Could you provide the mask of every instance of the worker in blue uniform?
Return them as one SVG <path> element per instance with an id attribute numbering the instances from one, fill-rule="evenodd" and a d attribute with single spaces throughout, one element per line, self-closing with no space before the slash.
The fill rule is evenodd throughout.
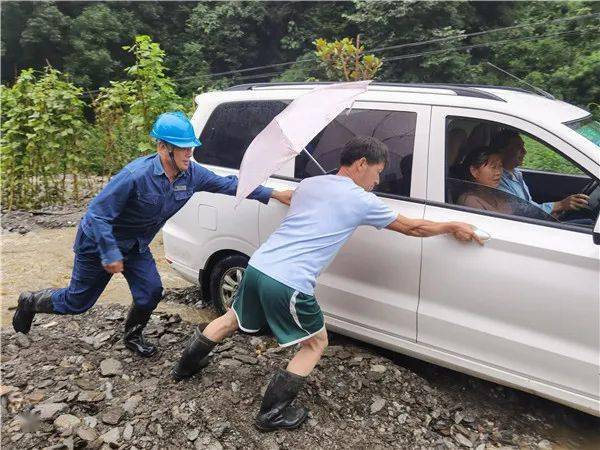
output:
<path id="1" fill-rule="evenodd" d="M 17 309 L 13 317 L 13 326 L 16 332 L 29 333 L 35 313 L 81 314 L 93 306 L 114 274 L 122 273 L 131 289 L 133 302 L 125 323 L 124 340 L 125 346 L 143 357 L 152 356 L 158 349 L 143 338 L 142 332 L 162 296 L 163 288 L 156 265 L 148 245 L 167 220 L 183 207 L 195 192 L 199 191 L 235 195 L 238 179 L 234 176 L 219 176 L 191 160 L 193 148 L 201 145 L 188 118 L 182 112 L 167 112 L 158 117 L 150 134 L 156 141 L 157 153 L 136 159 L 117 173 L 91 202 L 79 226 L 73 248 L 75 255 L 71 280 L 68 287 L 60 289 L 51 288 L 33 292 L 24 292 L 19 296 Z M 277 191 L 260 186 L 247 197 L 266 203 L 272 197 L 286 204 L 290 203 L 292 191 Z"/>

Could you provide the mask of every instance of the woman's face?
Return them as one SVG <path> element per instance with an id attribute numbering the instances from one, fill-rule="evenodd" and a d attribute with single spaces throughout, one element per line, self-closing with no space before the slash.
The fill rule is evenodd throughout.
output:
<path id="1" fill-rule="evenodd" d="M 502 173 L 502 160 L 500 154 L 492 154 L 486 163 L 479 167 L 470 166 L 470 172 L 477 183 L 490 187 L 495 188 L 499 185 Z"/>

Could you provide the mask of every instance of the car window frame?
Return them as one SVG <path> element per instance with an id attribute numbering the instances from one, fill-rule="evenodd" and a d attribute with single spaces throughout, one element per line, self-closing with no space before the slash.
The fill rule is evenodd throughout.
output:
<path id="1" fill-rule="evenodd" d="M 505 219 L 525 223 L 544 226 L 587 234 L 592 234 L 593 229 L 559 222 L 559 223 L 472 208 L 465 206 L 446 203 L 445 198 L 446 172 L 446 124 L 447 119 L 454 117 L 500 123 L 514 128 L 540 141 L 577 166 L 590 178 L 598 180 L 598 177 L 594 176 L 592 166 L 595 162 L 582 153 L 554 132 L 542 126 L 522 118 L 504 113 L 482 109 L 441 106 L 433 106 L 431 120 L 431 142 L 427 192 L 428 192 L 427 203 L 434 206 Z"/>
<path id="2" fill-rule="evenodd" d="M 401 112 L 413 112 L 417 114 L 413 155 L 413 164 L 411 172 L 411 182 L 410 197 L 393 194 L 377 192 L 372 192 L 376 195 L 384 198 L 397 199 L 407 201 L 414 201 L 420 204 L 426 200 L 427 169 L 428 152 L 429 148 L 429 134 L 431 110 L 431 106 L 409 103 L 394 102 L 394 103 L 370 101 L 356 101 L 350 109 L 363 109 L 394 111 Z M 299 183 L 303 179 L 294 177 L 295 157 L 285 173 L 275 174 L 271 177 L 275 178 Z"/>

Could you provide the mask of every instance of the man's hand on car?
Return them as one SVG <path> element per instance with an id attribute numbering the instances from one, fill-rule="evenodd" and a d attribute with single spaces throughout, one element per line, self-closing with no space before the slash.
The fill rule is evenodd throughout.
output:
<path id="1" fill-rule="evenodd" d="M 108 272 L 113 274 L 120 273 L 123 271 L 123 262 L 124 261 L 120 260 L 112 263 L 103 265 L 105 270 Z"/>
<path id="2" fill-rule="evenodd" d="M 271 196 L 273 198 L 284 204 L 288 205 L 289 206 L 291 202 L 292 196 L 294 191 L 293 190 L 289 190 L 281 191 L 273 190 Z"/>
<path id="3" fill-rule="evenodd" d="M 466 223 L 458 222 L 450 222 L 451 231 L 450 232 L 454 237 L 456 239 L 463 242 L 474 241 L 481 245 L 484 244 L 483 240 L 477 235 L 473 226 Z"/>

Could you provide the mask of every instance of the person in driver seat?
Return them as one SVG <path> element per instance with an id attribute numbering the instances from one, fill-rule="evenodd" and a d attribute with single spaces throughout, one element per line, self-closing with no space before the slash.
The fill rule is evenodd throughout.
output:
<path id="1" fill-rule="evenodd" d="M 474 208 L 508 214 L 512 213 L 509 203 L 505 200 L 505 194 L 495 195 L 493 189 L 497 189 L 502 175 L 502 154 L 498 151 L 485 146 L 480 146 L 469 153 L 463 162 L 464 178 L 468 181 L 483 186 L 480 188 L 473 184 L 469 186 L 468 190 L 462 193 L 457 200 L 457 204 Z"/>
<path id="2" fill-rule="evenodd" d="M 494 136 L 491 147 L 502 154 L 503 171 L 499 186 L 499 189 L 514 195 L 542 209 L 548 214 L 555 216 L 562 212 L 578 210 L 587 207 L 589 198 L 587 195 L 578 193 L 569 196 L 559 201 L 542 203 L 541 204 L 534 201 L 531 195 L 522 173 L 518 168 L 523 162 L 526 152 L 523 140 L 517 131 L 508 129 L 504 129 Z"/>

